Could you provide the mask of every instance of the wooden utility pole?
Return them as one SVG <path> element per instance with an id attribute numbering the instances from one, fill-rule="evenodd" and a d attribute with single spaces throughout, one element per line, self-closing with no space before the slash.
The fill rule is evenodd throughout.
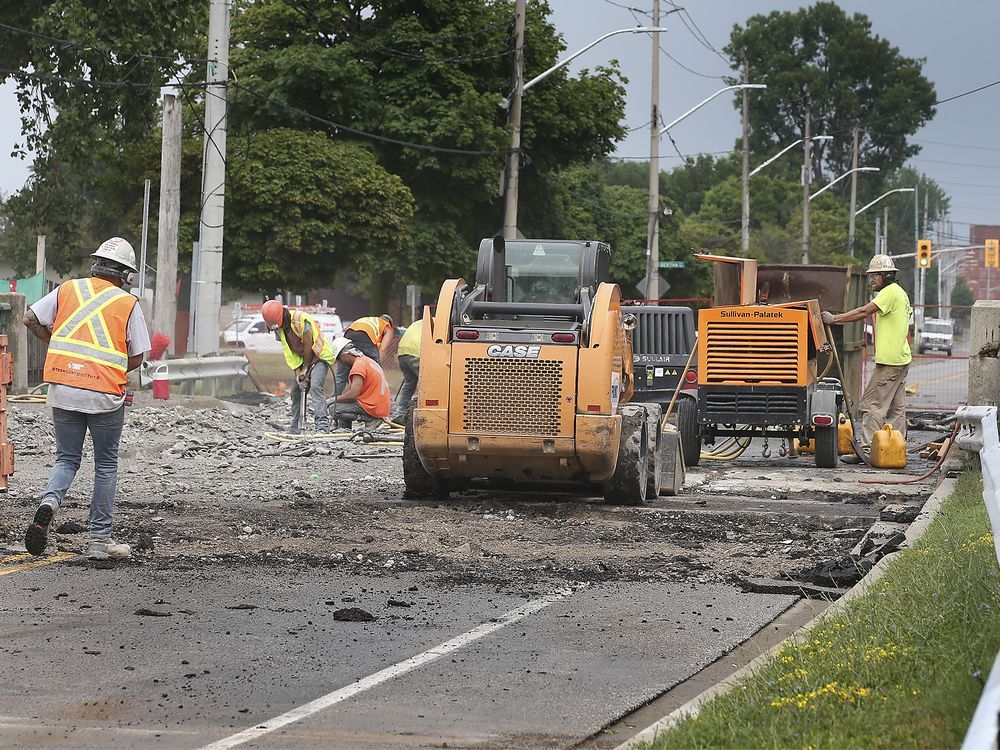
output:
<path id="1" fill-rule="evenodd" d="M 848 240 L 849 250 L 849 256 L 854 257 L 854 250 L 856 226 L 856 219 L 855 215 L 857 198 L 857 190 L 859 147 L 859 130 L 856 125 L 853 131 L 853 141 L 851 167 L 852 171 L 851 180 L 851 190 L 849 224 L 849 236 Z"/>
<path id="2" fill-rule="evenodd" d="M 658 246 L 659 228 L 659 139 L 659 33 L 652 33 L 651 94 L 650 149 L 648 188 L 648 221 L 646 262 L 646 287 L 644 295 L 647 299 L 659 299 L 659 250 Z M 660 0 L 653 0 L 652 11 L 652 27 L 659 27 L 660 11 Z"/>
<path id="3" fill-rule="evenodd" d="M 810 207 L 811 157 L 810 111 L 807 104 L 804 133 L 804 163 L 802 176 L 803 190 L 803 226 L 801 256 L 801 263 L 805 265 L 809 264 L 809 237 Z"/>
<path id="4" fill-rule="evenodd" d="M 506 173 L 505 203 L 503 237 L 509 240 L 517 238 L 519 174 L 521 141 L 521 114 L 524 79 L 523 75 L 525 22 L 525 0 L 515 0 L 515 43 L 514 66 L 514 83 L 510 107 L 511 140 Z"/>
<path id="5" fill-rule="evenodd" d="M 741 227 L 741 247 L 744 254 L 749 252 L 749 217 L 750 211 L 749 188 L 749 148 L 748 89 L 744 88 L 742 92 L 742 204 Z M 744 83 L 749 82 L 749 69 L 748 62 L 744 60 Z"/>
<path id="6" fill-rule="evenodd" d="M 175 325 L 177 309 L 177 272 L 180 204 L 181 148 L 182 123 L 180 102 L 172 93 L 163 96 L 161 163 L 161 172 L 158 221 L 156 287 L 153 310 L 153 331 L 166 334 L 170 340 L 168 351 L 173 354 L 178 352 L 175 337 Z"/>

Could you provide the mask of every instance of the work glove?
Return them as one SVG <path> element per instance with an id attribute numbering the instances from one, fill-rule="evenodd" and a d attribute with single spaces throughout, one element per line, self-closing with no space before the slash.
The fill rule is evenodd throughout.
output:
<path id="1" fill-rule="evenodd" d="M 825 325 L 833 325 L 835 317 L 833 313 L 829 311 L 824 311 L 820 314 Z"/>

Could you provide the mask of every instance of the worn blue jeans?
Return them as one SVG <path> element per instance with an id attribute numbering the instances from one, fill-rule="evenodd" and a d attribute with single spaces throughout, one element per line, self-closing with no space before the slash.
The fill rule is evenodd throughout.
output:
<path id="1" fill-rule="evenodd" d="M 56 408 L 52 409 L 57 456 L 42 501 L 58 510 L 81 464 L 84 440 L 89 429 L 93 443 L 95 467 L 94 486 L 89 515 L 91 539 L 105 541 L 110 539 L 112 534 L 112 513 L 116 487 L 118 464 L 118 449 L 124 421 L 124 405 L 115 411 L 97 414 L 90 414 Z"/>
<path id="2" fill-rule="evenodd" d="M 326 397 L 324 391 L 326 379 L 330 369 L 328 364 L 322 360 L 315 360 L 310 373 L 310 388 L 315 427 L 317 432 L 326 432 L 329 428 L 329 421 Z M 297 382 L 292 384 L 291 401 L 291 419 L 290 432 L 297 433 L 300 428 L 299 424 L 301 391 Z"/>

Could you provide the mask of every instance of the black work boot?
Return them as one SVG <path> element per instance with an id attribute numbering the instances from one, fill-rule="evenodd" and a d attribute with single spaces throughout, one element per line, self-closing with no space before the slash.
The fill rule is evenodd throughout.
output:
<path id="1" fill-rule="evenodd" d="M 49 526 L 55 514 L 53 506 L 43 502 L 37 509 L 32 522 L 25 532 L 25 547 L 30 554 L 38 556 L 44 553 L 47 542 L 47 535 Z"/>

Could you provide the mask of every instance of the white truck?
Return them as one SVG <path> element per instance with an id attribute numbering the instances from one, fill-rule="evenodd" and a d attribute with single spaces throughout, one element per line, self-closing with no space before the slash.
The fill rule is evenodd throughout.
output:
<path id="1" fill-rule="evenodd" d="M 922 354 L 931 350 L 944 351 L 948 356 L 952 356 L 954 332 L 952 321 L 948 320 L 930 318 L 925 320 L 921 331 L 918 349 L 918 353 Z"/>

